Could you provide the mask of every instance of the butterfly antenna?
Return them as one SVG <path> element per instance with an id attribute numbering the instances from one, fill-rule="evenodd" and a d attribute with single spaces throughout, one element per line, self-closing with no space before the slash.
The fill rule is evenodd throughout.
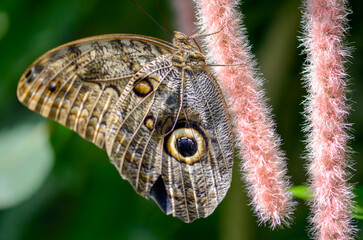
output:
<path id="1" fill-rule="evenodd" d="M 159 6 L 156 1 L 157 0 L 153 0 L 154 3 L 159 12 L 160 15 L 167 30 L 171 36 L 175 36 L 174 35 L 170 29 L 169 28 L 167 23 L 166 22 L 161 10 L 160 10 Z"/>
<path id="2" fill-rule="evenodd" d="M 163 27 L 148 13 L 134 0 L 129 0 L 137 7 L 147 16 L 160 28 L 164 31 L 169 34 L 171 34 L 171 36 L 174 36 L 170 31 L 168 27 L 167 30 Z M 160 13 L 160 10 L 158 6 L 157 5 L 156 3 L 156 5 L 159 11 Z M 165 25 L 165 21 L 163 17 L 163 19 Z M 155 1 L 154 2 L 155 4 Z"/>
<path id="3" fill-rule="evenodd" d="M 221 32 L 221 30 L 222 32 L 225 26 L 221 26 L 223 27 L 217 31 L 210 33 L 204 33 L 203 35 L 202 31 L 203 30 L 201 30 L 189 37 L 190 38 L 192 39 L 202 37 L 210 36 Z"/>

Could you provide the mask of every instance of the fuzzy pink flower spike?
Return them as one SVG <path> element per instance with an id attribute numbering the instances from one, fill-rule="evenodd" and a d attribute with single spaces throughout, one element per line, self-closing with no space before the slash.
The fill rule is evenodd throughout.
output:
<path id="1" fill-rule="evenodd" d="M 323 240 L 338 239 L 353 239 L 352 235 L 357 231 L 352 224 L 352 214 L 351 210 L 353 193 L 350 186 L 347 182 L 349 175 L 347 171 L 347 141 L 349 137 L 346 132 L 350 125 L 345 122 L 348 114 L 349 107 L 347 106 L 345 93 L 346 85 L 344 80 L 348 77 L 343 66 L 346 57 L 349 53 L 343 43 L 347 20 L 346 0 L 307 0 L 306 3 L 303 23 L 305 36 L 303 42 L 307 56 L 307 63 L 305 75 L 305 79 L 309 94 L 307 98 L 306 109 L 308 124 L 307 129 L 309 168 L 311 187 L 313 194 L 313 199 L 311 204 L 313 215 L 311 219 L 315 239 Z"/>
<path id="2" fill-rule="evenodd" d="M 238 0 L 195 0 L 200 26 L 204 33 L 213 33 L 209 36 L 205 37 L 205 41 L 208 54 L 208 60 L 220 65 L 226 65 L 237 64 L 232 66 L 215 67 L 215 72 L 227 96 L 230 109 L 237 137 L 237 146 L 241 151 L 241 157 L 243 161 L 242 167 L 244 178 L 247 183 L 248 191 L 255 211 L 261 223 L 269 222 L 272 228 L 283 224 L 288 225 L 294 206 L 291 195 L 288 191 L 289 183 L 286 175 L 284 155 L 280 149 L 280 140 L 275 131 L 270 110 L 264 101 L 264 93 L 261 88 L 262 82 L 256 69 L 241 22 L 241 15 L 238 11 Z"/>

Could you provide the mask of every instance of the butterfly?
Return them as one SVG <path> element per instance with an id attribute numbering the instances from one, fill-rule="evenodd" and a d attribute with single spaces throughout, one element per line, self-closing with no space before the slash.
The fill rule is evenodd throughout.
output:
<path id="1" fill-rule="evenodd" d="M 221 90 L 217 81 L 206 64 L 206 59 L 198 45 L 181 32 L 176 32 L 172 43 L 146 36 L 129 34 L 115 34 L 90 37 L 65 44 L 47 52 L 35 61 L 20 78 L 17 89 L 17 95 L 20 102 L 30 109 L 71 129 L 100 148 L 105 149 L 112 164 L 116 167 L 122 178 L 128 180 L 138 194 L 146 198 L 152 198 L 166 214 L 171 214 L 187 223 L 211 214 L 225 196 L 231 182 L 233 159 L 233 137 L 230 116 Z"/>

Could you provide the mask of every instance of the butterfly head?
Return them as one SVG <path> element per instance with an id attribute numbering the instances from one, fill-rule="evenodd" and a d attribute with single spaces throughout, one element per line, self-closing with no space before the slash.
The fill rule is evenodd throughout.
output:
<path id="1" fill-rule="evenodd" d="M 174 43 L 181 42 L 185 43 L 183 44 L 188 44 L 190 40 L 190 38 L 188 36 L 181 32 L 177 31 L 175 31 L 174 34 Z"/>
<path id="2" fill-rule="evenodd" d="M 192 43 L 192 39 L 188 37 L 184 34 L 180 32 L 175 31 L 174 40 L 173 39 L 173 44 L 178 47 L 179 51 L 174 54 L 173 63 L 174 66 L 180 67 L 191 71 L 203 69 L 206 66 L 205 61 L 205 57 L 201 51 L 201 50 L 198 45 Z"/>

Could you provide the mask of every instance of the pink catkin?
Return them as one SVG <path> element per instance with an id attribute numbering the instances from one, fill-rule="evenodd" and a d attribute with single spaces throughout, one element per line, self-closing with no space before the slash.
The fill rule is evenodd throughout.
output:
<path id="1" fill-rule="evenodd" d="M 343 65 L 348 52 L 343 42 L 347 22 L 346 18 L 347 12 L 345 0 L 306 0 L 303 24 L 305 36 L 303 44 L 307 55 L 307 62 L 305 74 L 305 79 L 309 94 L 307 98 L 306 109 L 308 124 L 307 129 L 309 168 L 311 187 L 313 198 L 311 205 L 313 215 L 311 219 L 315 239 L 325 240 L 336 239 L 352 239 L 356 230 L 352 224 L 352 195 L 351 187 L 347 182 L 348 178 L 346 154 L 348 136 L 347 131 L 349 125 L 345 122 L 349 109 L 346 103 L 345 88 L 346 73 Z"/>
<path id="2" fill-rule="evenodd" d="M 261 223 L 269 222 L 272 228 L 283 224 L 288 225 L 294 206 L 291 195 L 288 191 L 289 183 L 286 176 L 284 155 L 280 149 L 280 139 L 275 132 L 270 110 L 264 101 L 264 93 L 261 89 L 262 81 L 258 76 L 250 49 L 241 22 L 241 15 L 238 11 L 238 0 L 195 0 L 197 7 L 197 14 L 200 26 L 204 33 L 213 33 L 209 36 L 205 37 L 205 41 L 208 54 L 208 60 L 220 65 L 237 64 L 233 66 L 215 67 L 215 72 L 227 96 L 229 106 L 235 128 L 237 143 L 243 162 L 241 166 L 254 209 Z"/>

